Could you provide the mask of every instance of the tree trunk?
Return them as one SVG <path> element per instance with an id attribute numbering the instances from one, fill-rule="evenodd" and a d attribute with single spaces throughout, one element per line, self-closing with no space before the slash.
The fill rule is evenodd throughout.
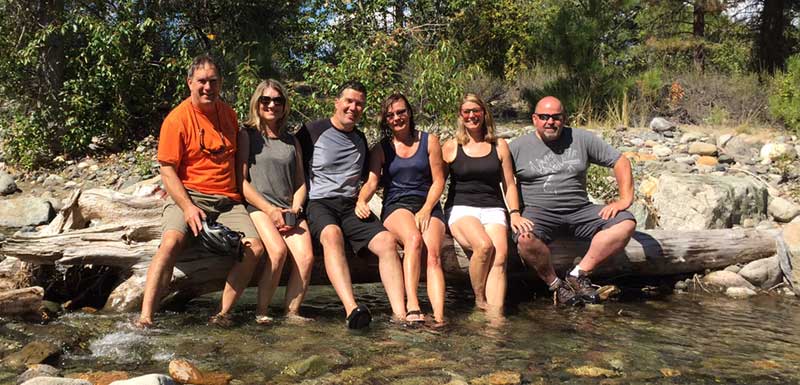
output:
<path id="1" fill-rule="evenodd" d="M 705 39 L 705 28 L 706 0 L 695 0 L 693 7 L 693 36 L 695 40 L 695 46 L 693 56 L 693 61 L 695 69 L 698 73 L 702 74 L 704 73 L 705 55 L 705 49 L 704 45 Z"/>
<path id="2" fill-rule="evenodd" d="M 788 49 L 784 32 L 786 27 L 789 22 L 785 14 L 785 0 L 764 0 L 761 14 L 759 22 L 759 29 L 755 44 L 757 59 L 758 70 L 765 70 L 772 74 L 778 69 L 783 69 L 787 55 Z"/>

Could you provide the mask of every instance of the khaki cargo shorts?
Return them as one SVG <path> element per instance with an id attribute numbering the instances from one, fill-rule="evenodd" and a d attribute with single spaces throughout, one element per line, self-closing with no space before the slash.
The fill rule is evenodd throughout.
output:
<path id="1" fill-rule="evenodd" d="M 205 194 L 190 190 L 186 190 L 193 203 L 199 208 L 204 211 L 208 219 L 214 220 L 226 226 L 235 231 L 241 232 L 245 234 L 245 238 L 250 238 L 259 239 L 258 234 L 243 204 L 235 201 L 225 196 Z M 170 197 L 163 209 L 162 218 L 162 234 L 167 230 L 176 230 L 184 234 L 192 234 L 184 219 L 184 215 L 182 210 Z"/>

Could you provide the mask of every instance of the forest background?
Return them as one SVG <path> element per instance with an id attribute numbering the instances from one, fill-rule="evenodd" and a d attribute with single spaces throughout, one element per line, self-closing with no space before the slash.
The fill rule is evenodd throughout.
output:
<path id="1" fill-rule="evenodd" d="M 534 102 L 543 95 L 554 94 L 564 101 L 573 125 L 608 127 L 643 126 L 654 116 L 665 116 L 679 123 L 732 126 L 745 130 L 772 125 L 800 135 L 800 0 L 494 0 L 291 0 L 269 1 L 223 0 L 186 1 L 168 0 L 42 0 L 32 1 L 0 0 L 0 157 L 5 161 L 27 169 L 50 165 L 55 157 L 77 158 L 100 150 L 115 151 L 132 147 L 149 135 L 157 135 L 163 117 L 189 92 L 185 86 L 186 68 L 195 54 L 212 53 L 220 61 L 224 76 L 223 97 L 244 118 L 249 98 L 260 79 L 274 77 L 289 85 L 293 124 L 329 115 L 335 88 L 347 79 L 360 79 L 369 89 L 367 116 L 376 115 L 381 99 L 393 92 L 404 92 L 413 103 L 419 124 L 446 133 L 452 126 L 461 96 L 474 91 L 491 103 L 493 112 L 502 118 L 527 120 Z M 374 119 L 365 120 L 365 130 L 374 138 L 377 134 Z"/>

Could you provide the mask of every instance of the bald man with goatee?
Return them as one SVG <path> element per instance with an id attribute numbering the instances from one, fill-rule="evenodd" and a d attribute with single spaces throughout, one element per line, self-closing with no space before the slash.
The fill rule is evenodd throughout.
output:
<path id="1" fill-rule="evenodd" d="M 539 101 L 532 116 L 535 131 L 519 137 L 510 144 L 518 184 L 520 188 L 522 217 L 533 221 L 533 230 L 514 234 L 519 253 L 526 265 L 535 269 L 538 275 L 552 289 L 555 303 L 574 306 L 598 301 L 597 293 L 589 278 L 592 271 L 627 244 L 635 229 L 635 219 L 626 209 L 631 205 L 634 197 L 631 166 L 629 160 L 595 134 L 588 131 L 567 126 L 567 116 L 561 101 L 549 95 Z M 549 244 L 557 237 L 568 236 L 592 240 L 590 247 L 579 263 L 567 272 L 563 280 L 557 276 L 552 264 Z M 619 188 L 619 198 L 603 206 L 589 202 L 586 186 L 587 171 L 591 163 L 612 168 Z"/>

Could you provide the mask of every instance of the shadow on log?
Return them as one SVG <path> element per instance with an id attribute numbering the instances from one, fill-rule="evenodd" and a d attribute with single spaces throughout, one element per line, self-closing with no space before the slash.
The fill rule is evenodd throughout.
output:
<path id="1" fill-rule="evenodd" d="M 101 265 L 121 268 L 123 279 L 110 294 L 104 309 L 114 311 L 135 311 L 140 307 L 147 268 L 160 240 L 160 216 L 165 194 L 153 185 L 147 185 L 129 195 L 104 189 L 76 191 L 49 226 L 36 233 L 20 233 L 8 238 L 0 251 L 9 259 L 0 266 L 0 274 L 11 274 L 13 257 L 27 263 L 66 265 Z M 601 266 L 595 275 L 609 277 L 628 275 L 643 276 L 660 276 L 700 272 L 772 256 L 776 253 L 776 238 L 780 230 L 723 229 L 685 232 L 658 230 L 637 232 L 623 251 Z M 228 272 L 233 263 L 232 258 L 212 254 L 192 246 L 179 256 L 166 300 L 184 301 L 203 294 L 221 290 Z M 448 236 L 442 251 L 443 266 L 449 281 L 468 280 L 468 258 Z M 560 239 L 552 244 L 554 266 L 561 271 L 571 268 L 588 248 L 588 242 L 574 239 Z M 377 259 L 371 255 L 359 255 L 349 260 L 354 283 L 379 282 Z M 328 284 L 322 259 L 318 256 L 312 276 L 312 284 Z M 509 274 L 533 278 L 534 272 L 521 272 L 519 268 Z M 258 279 L 257 273 L 250 284 L 254 286 Z M 256 271 L 264 270 L 261 265 Z"/>

